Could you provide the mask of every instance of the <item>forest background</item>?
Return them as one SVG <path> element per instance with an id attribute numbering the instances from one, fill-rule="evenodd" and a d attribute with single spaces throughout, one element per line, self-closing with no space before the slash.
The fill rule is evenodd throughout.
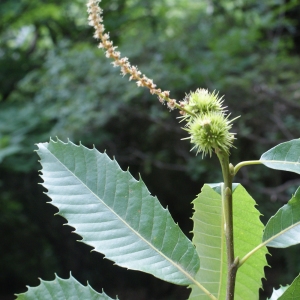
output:
<path id="1" fill-rule="evenodd" d="M 25 292 L 27 285 L 39 285 L 38 277 L 53 281 L 55 271 L 61 277 L 68 278 L 70 273 L 85 285 L 87 281 L 99 292 L 103 287 L 106 293 L 113 297 L 117 294 L 121 300 L 131 299 L 148 300 L 187 299 L 190 290 L 164 282 L 144 273 L 130 271 L 117 267 L 97 253 L 90 253 L 91 248 L 76 241 L 78 236 L 69 234 L 72 230 L 61 217 L 52 217 L 57 209 L 44 203 L 50 200 L 43 193 L 38 172 L 41 167 L 38 162 L 35 143 L 48 141 L 50 136 L 83 144 L 104 151 L 111 157 L 115 156 L 124 170 L 129 166 L 131 173 L 137 177 L 140 172 L 152 194 L 157 195 L 163 205 L 168 207 L 175 220 L 189 237 L 192 226 L 192 202 L 204 183 L 221 181 L 217 158 L 203 158 L 190 151 L 191 146 L 188 141 L 180 141 L 186 136 L 177 120 L 178 112 L 170 112 L 145 90 L 119 75 L 119 70 L 113 68 L 96 45 L 92 30 L 87 24 L 85 0 L 1 0 L 0 5 L 0 268 L 0 300 L 14 299 L 13 293 Z M 262 153 L 279 143 L 300 137 L 300 4 L 298 0 L 200 0 L 103 0 L 105 24 L 114 42 L 122 52 L 163 90 L 171 90 L 172 98 L 183 99 L 187 93 L 200 87 L 219 91 L 225 98 L 233 117 L 241 115 L 232 131 L 237 133 L 236 149 L 232 151 L 231 160 L 233 164 L 243 160 L 258 159 Z M 263 223 L 285 203 L 300 184 L 299 176 L 291 173 L 270 170 L 260 165 L 241 169 L 236 180 L 244 185 L 257 202 L 263 214 Z M 263 279 L 264 289 L 261 294 L 263 300 L 270 295 L 273 287 L 290 283 L 300 270 L 299 245 L 284 249 L 270 249 L 268 261 L 272 268 L 266 268 L 267 283 Z"/>

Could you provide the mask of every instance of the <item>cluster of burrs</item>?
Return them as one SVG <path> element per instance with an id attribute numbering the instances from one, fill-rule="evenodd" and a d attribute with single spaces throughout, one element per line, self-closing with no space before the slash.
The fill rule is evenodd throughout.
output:
<path id="1" fill-rule="evenodd" d="M 187 123 L 184 129 L 189 132 L 190 136 L 191 137 L 185 138 L 190 140 L 195 146 L 191 149 L 196 149 L 197 153 L 202 152 L 203 156 L 207 154 L 211 156 L 213 152 L 217 150 L 225 152 L 229 155 L 230 148 L 232 148 L 235 134 L 228 131 L 232 128 L 232 123 L 235 119 L 229 120 L 230 115 L 226 115 L 226 107 L 222 106 L 224 101 L 222 96 L 219 98 L 216 92 L 211 93 L 204 89 L 198 89 L 194 92 L 189 93 L 181 104 L 185 107 L 187 111 L 191 112 L 192 114 L 185 113 L 183 117 L 182 117 Z"/>

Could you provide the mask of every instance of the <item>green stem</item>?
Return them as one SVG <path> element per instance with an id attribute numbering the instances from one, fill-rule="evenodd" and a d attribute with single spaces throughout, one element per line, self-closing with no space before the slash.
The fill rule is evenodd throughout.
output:
<path id="1" fill-rule="evenodd" d="M 225 223 L 225 235 L 226 239 L 227 259 L 228 272 L 227 277 L 227 281 L 226 300 L 234 300 L 234 293 L 236 277 L 237 269 L 238 269 L 239 259 L 234 257 L 234 246 L 233 223 L 232 195 L 232 182 L 234 175 L 234 168 L 229 162 L 229 155 L 225 152 L 220 149 L 216 149 L 216 153 L 219 159 L 221 165 L 224 183 L 222 190 L 222 200 L 224 209 Z"/>
<path id="2" fill-rule="evenodd" d="M 242 166 L 253 165 L 257 164 L 261 164 L 263 163 L 259 160 L 256 160 L 252 161 L 244 161 L 237 164 L 234 168 L 234 175 L 236 175 L 240 168 L 244 167 Z"/>

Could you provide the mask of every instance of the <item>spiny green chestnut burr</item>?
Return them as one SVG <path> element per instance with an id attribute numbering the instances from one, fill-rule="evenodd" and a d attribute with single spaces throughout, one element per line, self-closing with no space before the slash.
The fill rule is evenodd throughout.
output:
<path id="1" fill-rule="evenodd" d="M 214 92 L 210 93 L 208 90 L 204 89 L 198 89 L 194 92 L 192 92 L 187 95 L 184 100 L 184 108 L 186 109 L 195 115 L 204 114 L 210 112 L 220 112 L 224 111 L 224 107 L 222 107 L 223 101 L 222 97 L 218 99 L 218 93 Z M 188 120 L 190 119 L 190 115 L 185 115 L 185 119 Z"/>
<path id="2" fill-rule="evenodd" d="M 188 122 L 186 130 L 189 132 L 191 141 L 194 145 L 192 149 L 197 149 L 197 153 L 202 152 L 203 156 L 209 153 L 210 157 L 217 147 L 229 155 L 229 151 L 232 146 L 234 139 L 234 134 L 229 132 L 232 126 L 232 120 L 228 120 L 228 116 L 226 116 L 221 112 L 215 111 L 213 112 L 208 112 L 200 115 L 192 120 L 193 121 Z"/>

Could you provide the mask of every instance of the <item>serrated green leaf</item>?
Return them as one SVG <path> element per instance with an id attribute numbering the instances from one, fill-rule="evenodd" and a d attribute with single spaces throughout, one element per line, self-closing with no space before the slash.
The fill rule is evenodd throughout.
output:
<path id="1" fill-rule="evenodd" d="M 279 300 L 299 300 L 300 298 L 300 275 L 298 275 L 292 283 L 284 292 L 278 299 Z"/>
<path id="2" fill-rule="evenodd" d="M 275 215 L 271 217 L 266 226 L 264 231 L 263 240 L 266 244 L 266 246 L 278 248 L 283 248 L 291 246 L 300 243 L 300 188 L 298 188 L 296 192 L 288 203 L 279 209 Z"/>
<path id="3" fill-rule="evenodd" d="M 243 186 L 239 185 L 233 193 L 233 212 L 234 234 L 235 256 L 241 258 L 259 244 L 262 238 L 264 226 L 260 219 L 261 214 L 256 208 L 256 203 Z M 236 281 L 235 296 L 235 300 L 251 300 L 259 298 L 259 290 L 262 286 L 261 279 L 264 278 L 264 270 L 265 266 L 268 266 L 266 258 L 268 251 L 266 247 L 263 247 L 255 253 L 238 269 Z"/>
<path id="4" fill-rule="evenodd" d="M 213 190 L 210 186 L 205 185 L 200 194 L 193 202 L 195 211 L 193 216 L 194 226 L 194 236 L 193 241 L 196 246 L 201 262 L 201 266 L 195 278 L 218 299 L 225 299 L 227 267 L 226 246 L 224 227 L 223 209 L 221 195 Z M 264 226 L 259 219 L 260 215 L 259 211 L 255 208 L 256 203 L 241 185 L 238 185 L 233 192 L 234 234 L 235 256 L 242 257 L 258 245 L 261 241 Z M 267 252 L 266 246 L 258 251 L 238 270 L 236 282 L 235 295 L 236 300 L 248 300 L 258 299 L 258 291 L 261 286 L 261 280 L 264 276 L 264 268 L 267 264 L 265 255 Z M 196 287 L 192 285 L 192 290 L 189 300 L 203 300 L 210 299 L 203 292 Z"/>
<path id="5" fill-rule="evenodd" d="M 70 142 L 66 143 L 59 141 L 55 142 L 50 139 L 50 143 L 44 143 L 38 144 L 38 153 L 41 158 L 43 184 L 48 190 L 48 195 L 52 200 L 51 204 L 59 208 L 59 214 L 68 220 L 68 225 L 74 227 L 77 234 L 83 237 L 82 242 L 94 247 L 94 250 L 105 254 L 107 258 L 115 262 L 120 266 L 149 273 L 164 280 L 177 284 L 187 285 L 193 282 L 193 278 L 199 267 L 199 258 L 192 242 L 188 239 L 174 222 L 168 210 L 163 208 L 156 197 L 151 196 L 142 180 L 138 181 L 133 178 L 128 171 L 122 171 L 116 161 L 94 149 L 88 149 L 81 145 L 77 146 Z"/>
<path id="6" fill-rule="evenodd" d="M 270 168 L 274 169 L 294 172 L 300 174 L 300 139 L 295 139 L 290 141 L 282 143 L 274 147 L 263 154 L 260 159 L 261 163 Z"/>
<path id="7" fill-rule="evenodd" d="M 69 279 L 61 279 L 56 275 L 54 281 L 46 281 L 40 280 L 41 282 L 39 286 L 35 287 L 28 287 L 28 291 L 24 293 L 16 295 L 18 300 L 71 300 L 83 300 L 81 299 L 90 300 L 114 300 L 108 296 L 104 293 L 99 293 L 92 289 L 89 285 L 85 286 L 81 284 L 71 275 Z"/>
<path id="8" fill-rule="evenodd" d="M 268 300 L 278 300 L 279 297 L 287 290 L 288 286 L 282 286 L 277 290 L 273 289 L 273 292 L 271 298 L 268 298 Z"/>
<path id="9" fill-rule="evenodd" d="M 207 289 L 208 289 L 218 300 L 222 289 L 222 277 L 224 276 L 227 269 L 226 264 L 226 253 L 224 248 L 225 244 L 223 240 L 224 238 L 223 230 L 222 205 L 221 196 L 210 187 L 208 185 L 204 185 L 201 192 L 193 202 L 195 211 L 192 218 L 194 225 L 193 233 L 194 233 L 193 241 L 195 245 L 201 261 L 201 267 L 196 276 L 196 280 L 202 284 Z M 189 299 L 202 300 L 209 299 L 202 291 L 192 284 L 192 291 Z"/>

